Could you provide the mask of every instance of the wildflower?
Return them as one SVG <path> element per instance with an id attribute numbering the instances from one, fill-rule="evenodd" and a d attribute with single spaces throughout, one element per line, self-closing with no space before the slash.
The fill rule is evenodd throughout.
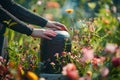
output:
<path id="1" fill-rule="evenodd" d="M 69 80 L 78 80 L 79 76 L 77 71 L 71 71 L 67 73 L 68 77 Z"/>
<path id="2" fill-rule="evenodd" d="M 118 47 L 118 45 L 117 44 L 107 43 L 105 48 L 105 52 L 115 53 Z"/>
<path id="3" fill-rule="evenodd" d="M 65 56 L 67 53 L 66 52 L 62 52 L 62 56 Z"/>
<path id="4" fill-rule="evenodd" d="M 10 68 L 14 68 L 15 64 L 14 62 L 10 61 L 9 61 L 8 65 Z"/>
<path id="5" fill-rule="evenodd" d="M 112 64 L 115 68 L 116 67 L 120 66 L 120 57 L 115 58 L 117 57 L 113 57 L 112 60 Z"/>
<path id="6" fill-rule="evenodd" d="M 49 14 L 45 14 L 44 17 L 49 20 L 53 21 L 54 19 L 53 15 L 48 13 Z"/>
<path id="7" fill-rule="evenodd" d="M 52 8 L 59 8 L 59 3 L 51 1 L 50 1 L 48 2 L 47 3 L 47 7 Z"/>
<path id="8" fill-rule="evenodd" d="M 115 14 L 117 12 L 117 8 L 118 7 L 114 6 L 113 5 L 112 10 Z"/>
<path id="9" fill-rule="evenodd" d="M 54 57 L 55 56 L 57 59 L 59 57 L 59 53 L 55 53 Z"/>
<path id="10" fill-rule="evenodd" d="M 27 74 L 27 78 L 31 80 L 39 80 L 38 76 L 34 73 L 30 71 L 28 71 Z"/>
<path id="11" fill-rule="evenodd" d="M 70 13 L 68 14 L 73 13 L 74 10 L 72 9 L 66 9 L 65 12 Z"/>
<path id="12" fill-rule="evenodd" d="M 86 80 L 84 77 L 80 77 L 79 80 Z"/>
<path id="13" fill-rule="evenodd" d="M 106 12 L 109 13 L 110 13 L 110 9 L 106 9 Z"/>
<path id="14" fill-rule="evenodd" d="M 94 57 L 94 50 L 92 49 L 84 48 L 82 49 L 83 55 L 83 57 L 79 60 L 83 62 L 84 62 L 92 60 Z"/>
<path id="15" fill-rule="evenodd" d="M 24 75 L 24 70 L 22 69 L 22 65 L 20 64 L 18 64 L 17 70 L 19 75 Z"/>
<path id="16" fill-rule="evenodd" d="M 44 78 L 40 78 L 40 80 L 47 80 Z"/>
<path id="17" fill-rule="evenodd" d="M 43 4 L 42 3 L 42 1 L 40 0 L 38 0 L 36 4 L 39 5 Z"/>
<path id="18" fill-rule="evenodd" d="M 91 61 L 91 62 L 94 66 L 98 66 L 98 64 L 99 64 L 101 60 L 98 58 L 93 58 Z"/>
<path id="19" fill-rule="evenodd" d="M 93 25 L 89 25 L 88 27 L 91 32 L 94 32 L 95 31 L 95 27 Z"/>
<path id="20" fill-rule="evenodd" d="M 3 58 L 4 57 L 0 56 L 0 62 L 3 62 Z"/>
<path id="21" fill-rule="evenodd" d="M 92 77 L 92 72 L 91 71 L 87 71 L 87 75 L 91 77 Z"/>
<path id="22" fill-rule="evenodd" d="M 49 63 L 54 66 L 56 64 L 53 62 Z"/>
<path id="23" fill-rule="evenodd" d="M 109 69 L 106 67 L 102 67 L 100 70 L 101 75 L 103 76 L 101 77 L 106 77 L 109 73 Z"/>
<path id="24" fill-rule="evenodd" d="M 103 16 L 102 18 L 102 22 L 105 24 L 110 24 L 110 21 L 109 20 L 104 18 Z"/>
<path id="25" fill-rule="evenodd" d="M 70 63 L 65 66 L 63 68 L 62 74 L 65 75 L 67 75 L 68 79 L 71 80 L 78 80 L 79 76 L 77 69 L 76 71 L 76 66 L 72 63 Z"/>
<path id="26" fill-rule="evenodd" d="M 120 57 L 120 46 L 116 51 L 116 56 L 115 54 L 116 57 Z"/>
<path id="27" fill-rule="evenodd" d="M 117 18 L 120 23 L 120 17 L 117 17 Z"/>

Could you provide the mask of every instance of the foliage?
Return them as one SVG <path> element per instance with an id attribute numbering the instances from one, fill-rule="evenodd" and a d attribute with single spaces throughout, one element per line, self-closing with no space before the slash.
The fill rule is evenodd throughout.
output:
<path id="1" fill-rule="evenodd" d="M 43 69 L 45 68 L 51 72 L 48 73 L 53 73 L 58 74 L 62 72 L 63 72 L 63 74 L 71 78 L 78 80 L 78 76 L 80 80 L 82 79 L 91 80 L 116 80 L 120 78 L 120 30 L 120 24 L 119 9 L 118 11 L 119 5 L 114 4 L 114 0 L 110 1 L 109 0 L 103 1 L 101 0 L 97 1 L 93 0 L 89 1 L 85 0 L 81 0 L 79 1 L 80 5 L 76 7 L 71 7 L 73 8 L 65 7 L 71 5 L 69 4 L 63 4 L 67 1 L 73 1 L 71 0 L 67 0 L 63 1 L 57 0 L 41 0 L 35 1 L 37 0 L 32 0 L 27 3 L 31 3 L 31 6 L 27 5 L 24 6 L 28 8 L 32 11 L 37 13 L 36 14 L 43 16 L 48 19 L 51 20 L 55 20 L 65 24 L 66 25 L 71 36 L 72 42 L 72 48 L 71 52 L 67 52 L 63 51 L 61 56 L 56 53 L 55 55 L 56 61 L 52 62 L 48 61 L 44 65 L 40 63 L 39 47 L 40 39 L 31 38 L 12 31 L 11 30 L 7 30 L 5 34 L 9 36 L 9 47 L 5 50 L 8 50 L 9 54 L 9 62 L 3 61 L 3 59 L 0 59 L 0 69 L 1 67 L 0 75 L 1 79 L 6 79 L 6 76 L 14 76 L 8 79 L 21 78 L 28 79 L 27 74 L 28 71 L 32 71 L 37 75 L 43 72 L 39 69 L 42 67 Z M 24 5 L 28 1 L 20 0 L 15 0 L 18 2 Z M 72 69 L 67 64 L 71 65 L 71 64 L 68 63 L 72 63 Z M 69 70 L 65 69 L 66 64 Z M 15 75 L 16 72 L 19 75 Z M 76 77 L 75 79 L 75 74 L 77 75 Z M 41 5 L 40 2 L 37 1 L 41 1 Z"/>

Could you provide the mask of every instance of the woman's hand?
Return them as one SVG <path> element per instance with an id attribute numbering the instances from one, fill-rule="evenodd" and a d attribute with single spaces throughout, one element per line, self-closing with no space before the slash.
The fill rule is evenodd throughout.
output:
<path id="1" fill-rule="evenodd" d="M 55 31 L 52 30 L 46 30 L 46 29 L 33 29 L 33 31 L 31 35 L 32 37 L 43 38 L 50 40 L 52 39 L 51 37 L 55 37 L 57 34 Z M 50 36 L 52 36 L 50 37 Z"/>
<path id="2" fill-rule="evenodd" d="M 58 22 L 50 21 L 48 21 L 46 25 L 46 27 L 50 28 L 54 30 L 63 30 L 67 31 L 67 30 L 66 26 Z"/>

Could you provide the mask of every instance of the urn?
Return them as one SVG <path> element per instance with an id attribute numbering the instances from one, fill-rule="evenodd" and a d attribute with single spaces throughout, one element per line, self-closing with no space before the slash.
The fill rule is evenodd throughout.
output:
<path id="1" fill-rule="evenodd" d="M 71 51 L 71 41 L 70 34 L 66 31 L 54 31 L 58 34 L 54 37 L 52 37 L 52 40 L 42 39 L 41 38 L 40 52 L 41 57 L 41 61 L 45 61 L 49 59 L 52 61 L 54 61 L 55 57 L 54 59 L 54 55 L 57 53 L 61 56 L 62 56 L 62 52 L 64 51 L 69 52 Z"/>

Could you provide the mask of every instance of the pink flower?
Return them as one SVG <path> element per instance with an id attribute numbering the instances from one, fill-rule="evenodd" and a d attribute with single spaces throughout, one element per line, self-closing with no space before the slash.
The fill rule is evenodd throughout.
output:
<path id="1" fill-rule="evenodd" d="M 79 80 L 86 80 L 84 77 L 80 77 Z"/>
<path id="2" fill-rule="evenodd" d="M 49 63 L 54 66 L 56 64 L 53 62 Z"/>
<path id="3" fill-rule="evenodd" d="M 63 72 L 62 70 L 63 75 L 67 75 L 67 71 L 68 72 L 76 70 L 76 66 L 74 64 L 70 63 L 67 64 L 67 65 L 63 67 Z"/>
<path id="4" fill-rule="evenodd" d="M 117 44 L 107 43 L 105 48 L 105 52 L 115 53 L 118 47 L 118 45 Z"/>
<path id="5" fill-rule="evenodd" d="M 120 66 L 120 57 L 117 58 L 113 57 L 112 59 L 112 63 L 114 67 L 116 67 Z"/>
<path id="6" fill-rule="evenodd" d="M 93 58 L 91 62 L 94 66 L 99 66 L 97 65 L 101 62 L 100 58 Z"/>
<path id="7" fill-rule="evenodd" d="M 71 71 L 67 73 L 68 79 L 71 80 L 78 80 L 79 76 L 77 70 L 73 71 Z"/>
<path id="8" fill-rule="evenodd" d="M 106 67 L 102 67 L 100 70 L 101 75 L 103 76 L 101 77 L 106 77 L 109 73 L 109 69 Z"/>
<path id="9" fill-rule="evenodd" d="M 4 57 L 0 56 L 0 62 L 3 62 L 3 58 Z"/>
<path id="10" fill-rule="evenodd" d="M 68 79 L 71 80 L 78 80 L 79 76 L 77 69 L 76 71 L 76 66 L 72 63 L 67 64 L 64 68 L 63 66 L 63 69 L 62 74 L 65 75 L 67 75 Z"/>
<path id="11" fill-rule="evenodd" d="M 84 48 L 82 49 L 83 55 L 83 57 L 79 60 L 83 62 L 84 62 L 92 60 L 94 57 L 94 50 L 92 49 Z"/>
<path id="12" fill-rule="evenodd" d="M 67 53 L 66 52 L 62 52 L 62 56 L 65 56 Z"/>
<path id="13" fill-rule="evenodd" d="M 55 53 L 54 57 L 55 56 L 57 59 L 59 57 L 59 53 Z"/>

